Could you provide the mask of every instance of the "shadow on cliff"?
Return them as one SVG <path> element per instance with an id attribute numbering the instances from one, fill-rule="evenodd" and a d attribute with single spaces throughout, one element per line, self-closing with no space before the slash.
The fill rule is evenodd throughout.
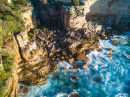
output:
<path id="1" fill-rule="evenodd" d="M 93 2 L 93 4 L 90 4 L 90 1 L 89 2 L 90 5 L 92 6 L 89 7 L 89 13 L 87 13 L 86 18 L 87 21 L 91 20 L 92 21 L 97 22 L 97 24 L 101 24 L 105 26 L 110 26 L 114 29 L 118 30 L 122 31 L 120 30 L 126 31 L 130 31 L 130 11 L 129 13 L 130 7 L 130 1 L 128 0 L 120 1 L 122 0 L 95 0 L 97 1 L 93 0 L 91 2 Z"/>

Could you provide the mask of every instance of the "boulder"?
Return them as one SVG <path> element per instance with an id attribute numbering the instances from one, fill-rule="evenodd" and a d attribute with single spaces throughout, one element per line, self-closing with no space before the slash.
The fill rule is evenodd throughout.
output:
<path id="1" fill-rule="evenodd" d="M 64 70 L 67 70 L 67 68 L 64 68 Z"/>
<path id="2" fill-rule="evenodd" d="M 80 68 L 84 69 L 88 67 L 89 67 L 89 63 L 87 62 Z"/>
<path id="3" fill-rule="evenodd" d="M 108 51 L 113 52 L 114 50 L 112 48 L 108 48 Z"/>
<path id="4" fill-rule="evenodd" d="M 106 36 L 109 38 L 113 38 L 113 36 Z"/>
<path id="5" fill-rule="evenodd" d="M 124 39 L 122 37 L 118 37 L 118 39 Z"/>
<path id="6" fill-rule="evenodd" d="M 73 67 L 68 68 L 71 70 L 73 70 Z"/>
<path id="7" fill-rule="evenodd" d="M 70 63 L 74 62 L 74 58 L 68 58 L 68 62 Z"/>
<path id="8" fill-rule="evenodd" d="M 111 59 L 113 56 L 114 55 L 109 55 L 107 56 Z"/>
<path id="9" fill-rule="evenodd" d="M 48 63 L 49 64 L 51 68 L 50 67 L 50 72 L 55 72 L 59 69 L 58 68 L 56 64 L 53 60 L 49 60 Z"/>
<path id="10" fill-rule="evenodd" d="M 22 71 L 22 73 L 20 73 L 18 77 L 20 78 L 18 78 L 19 82 L 22 82 L 28 85 L 32 84 L 33 83 L 34 83 L 37 78 L 37 76 L 35 74 L 28 70 L 24 70 L 26 71 Z"/>
<path id="11" fill-rule="evenodd" d="M 96 30 L 96 32 L 100 32 L 102 29 L 103 28 L 102 25 L 97 25 Z"/>
<path id="12" fill-rule="evenodd" d="M 68 97 L 79 97 L 79 96 L 76 92 L 72 92 Z"/>
<path id="13" fill-rule="evenodd" d="M 118 40 L 114 40 L 112 43 L 112 45 L 117 45 L 119 43 Z"/>
<path id="14" fill-rule="evenodd" d="M 110 58 L 112 58 L 114 56 L 110 53 L 105 53 L 105 55 L 106 55 Z"/>
<path id="15" fill-rule="evenodd" d="M 102 79 L 100 76 L 95 76 L 93 80 L 94 82 L 99 83 L 103 80 Z"/>
<path id="16" fill-rule="evenodd" d="M 80 69 L 80 67 L 77 63 L 73 63 L 73 68 L 76 69 Z"/>
<path id="17" fill-rule="evenodd" d="M 98 52 L 102 52 L 104 50 L 100 48 L 97 49 Z"/>
<path id="18" fill-rule="evenodd" d="M 108 40 L 108 38 L 105 34 L 102 38 L 106 40 L 107 38 Z"/>
<path id="19" fill-rule="evenodd" d="M 73 76 L 72 79 L 74 80 L 78 80 L 78 77 L 77 76 Z"/>
<path id="20" fill-rule="evenodd" d="M 33 73 L 39 76 L 44 76 L 44 75 L 49 73 L 50 71 L 50 66 L 48 65 L 42 65 L 37 69 L 32 71 Z"/>
<path id="21" fill-rule="evenodd" d="M 81 51 L 89 49 L 89 48 L 91 44 L 87 42 L 83 44 L 82 43 Z"/>
<path id="22" fill-rule="evenodd" d="M 28 87 L 23 87 L 22 93 L 23 92 L 24 93 L 28 93 L 29 91 Z"/>
<path id="23" fill-rule="evenodd" d="M 90 60 L 89 59 L 85 54 L 81 53 L 79 55 L 78 54 L 76 58 L 77 60 L 78 61 L 82 61 L 80 62 L 86 61 Z"/>

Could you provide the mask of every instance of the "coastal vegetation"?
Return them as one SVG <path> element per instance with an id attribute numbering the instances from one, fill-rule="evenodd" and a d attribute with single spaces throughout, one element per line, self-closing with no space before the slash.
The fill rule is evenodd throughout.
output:
<path id="1" fill-rule="evenodd" d="M 13 2 L 12 0 L 11 1 L 11 3 L 8 3 L 8 0 L 0 0 L 0 57 L 2 60 L 2 68 L 0 68 L 0 95 L 1 97 L 5 97 L 6 95 L 6 93 L 4 93 L 3 88 L 5 86 L 7 86 L 6 81 L 10 78 L 12 77 L 12 68 L 15 61 L 14 59 L 14 55 L 13 55 L 2 50 L 2 46 L 4 46 L 3 44 L 4 40 L 5 40 L 10 37 L 9 36 L 8 33 L 10 32 L 14 34 L 15 33 L 17 33 L 24 29 L 23 28 L 21 25 L 24 23 L 22 18 L 18 11 L 23 8 L 27 6 L 28 2 L 25 0 L 18 0 Z"/>
<path id="2" fill-rule="evenodd" d="M 1 52 L 0 55 L 2 58 L 2 63 L 3 69 L 0 69 L 0 93 L 1 97 L 5 97 L 5 94 L 7 93 L 4 93 L 3 88 L 4 86 L 8 86 L 7 85 L 6 81 L 10 78 L 12 78 L 12 68 L 15 61 L 14 59 L 14 55 L 3 52 Z"/>
<path id="3" fill-rule="evenodd" d="M 80 6 L 79 0 L 71 0 L 72 5 L 75 6 Z"/>

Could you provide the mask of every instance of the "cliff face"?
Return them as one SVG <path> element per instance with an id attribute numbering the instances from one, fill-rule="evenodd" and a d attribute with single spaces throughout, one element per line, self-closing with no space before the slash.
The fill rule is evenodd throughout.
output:
<path id="1" fill-rule="evenodd" d="M 12 77 L 9 77 L 7 81 L 6 79 L 6 86 L 3 86 L 3 90 L 5 94 L 4 95 L 6 94 L 6 96 L 9 95 L 7 96 L 14 97 L 18 97 L 18 71 L 17 73 L 18 62 L 22 61 L 21 60 L 21 57 L 19 53 L 19 48 L 17 43 L 13 34 L 9 34 L 11 35 L 9 36 L 10 37 L 3 39 L 7 41 L 4 41 L 3 50 L 3 52 L 5 52 L 10 55 L 15 55 L 12 65 L 12 68 L 10 74 L 11 72 Z"/>
<path id="2" fill-rule="evenodd" d="M 61 18 L 64 25 L 67 31 L 68 30 L 71 28 L 77 29 L 82 28 L 86 24 L 86 20 L 89 21 L 93 21 L 97 23 L 98 24 L 103 24 L 105 25 L 114 27 L 119 28 L 123 28 L 124 30 L 128 28 L 126 28 L 130 22 L 130 17 L 129 19 L 130 13 L 130 1 L 128 0 L 110 0 L 87 0 L 83 1 L 81 1 L 85 4 L 81 6 L 72 7 L 74 6 L 63 6 L 61 9 Z M 125 26 L 125 29 L 124 28 Z"/>
<path id="3" fill-rule="evenodd" d="M 33 29 L 33 28 L 38 26 L 39 24 L 40 26 L 40 22 L 38 14 L 37 14 L 35 10 L 35 12 L 31 11 L 34 9 L 30 7 L 27 7 L 19 11 L 20 12 L 22 17 L 24 21 L 24 25 L 23 25 L 25 30 L 28 32 L 29 31 L 31 30 L 29 29 Z"/>

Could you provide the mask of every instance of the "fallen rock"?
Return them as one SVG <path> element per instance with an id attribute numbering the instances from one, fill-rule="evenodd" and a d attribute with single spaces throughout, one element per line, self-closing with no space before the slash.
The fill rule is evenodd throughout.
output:
<path id="1" fill-rule="evenodd" d="M 118 37 L 118 39 L 124 39 L 122 37 Z"/>
<path id="2" fill-rule="evenodd" d="M 97 77 L 94 77 L 93 81 L 97 83 L 100 83 L 102 80 L 103 79 L 99 76 L 95 76 Z"/>
<path id="3" fill-rule="evenodd" d="M 109 55 L 107 56 L 111 59 L 113 56 L 114 55 Z"/>
<path id="4" fill-rule="evenodd" d="M 105 53 L 105 55 L 106 55 L 110 58 L 112 58 L 114 56 L 110 53 Z"/>
<path id="5" fill-rule="evenodd" d="M 108 51 L 113 52 L 114 50 L 112 48 L 108 48 Z"/>
<path id="6" fill-rule="evenodd" d="M 112 43 L 112 45 L 117 45 L 119 43 L 118 40 L 114 40 Z"/>
<path id="7" fill-rule="evenodd" d="M 77 76 L 73 76 L 72 79 L 74 80 L 78 80 L 78 77 Z"/>
<path id="8" fill-rule="evenodd" d="M 79 97 L 79 96 L 76 92 L 74 92 L 72 93 L 67 97 Z"/>
<path id="9" fill-rule="evenodd" d="M 104 50 L 100 48 L 97 49 L 98 52 L 102 52 Z"/>
<path id="10" fill-rule="evenodd" d="M 73 66 L 74 69 L 80 69 L 80 66 L 76 63 L 74 63 Z"/>
<path id="11" fill-rule="evenodd" d="M 84 69 L 88 67 L 89 67 L 89 63 L 87 62 L 80 68 Z"/>
<path id="12" fill-rule="evenodd" d="M 105 34 L 104 36 L 101 37 L 106 40 L 108 38 Z"/>
<path id="13" fill-rule="evenodd" d="M 64 70 L 67 70 L 67 68 L 64 68 Z"/>
<path id="14" fill-rule="evenodd" d="M 76 57 L 77 61 L 82 61 L 80 62 L 86 61 L 90 60 L 89 59 L 85 54 L 81 53 L 78 55 L 77 54 L 77 59 Z"/>
<path id="15" fill-rule="evenodd" d="M 53 60 L 49 60 L 48 64 L 49 64 L 51 68 L 50 67 L 50 72 L 55 72 L 59 69 L 58 68 L 56 64 Z"/>
<path id="16" fill-rule="evenodd" d="M 29 91 L 28 87 L 23 87 L 23 91 L 21 92 L 25 93 L 28 93 Z"/>
<path id="17" fill-rule="evenodd" d="M 113 38 L 113 36 L 108 36 L 108 38 Z"/>
<path id="18" fill-rule="evenodd" d="M 68 58 L 68 62 L 70 63 L 74 62 L 74 58 Z"/>
<path id="19" fill-rule="evenodd" d="M 71 70 L 73 70 L 73 67 L 68 68 Z"/>

